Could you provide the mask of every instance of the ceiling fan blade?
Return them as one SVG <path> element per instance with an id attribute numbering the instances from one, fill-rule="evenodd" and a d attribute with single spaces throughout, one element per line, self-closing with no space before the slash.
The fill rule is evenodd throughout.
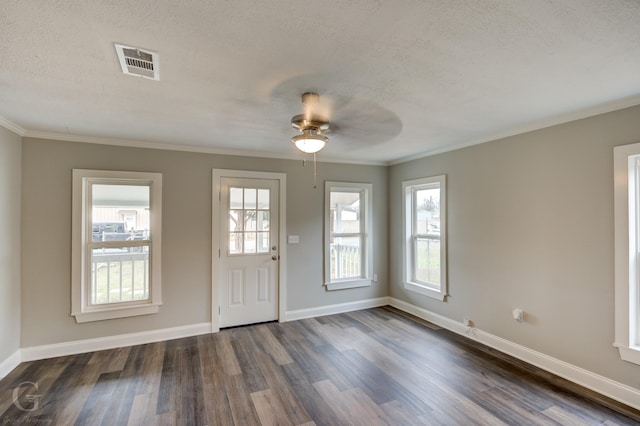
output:
<path id="1" fill-rule="evenodd" d="M 320 117 L 329 121 L 329 128 L 320 130 L 322 134 L 330 137 L 329 146 L 334 146 L 338 149 L 355 150 L 387 142 L 399 135 L 402 130 L 402 123 L 399 117 L 392 111 L 384 108 L 370 101 L 359 98 L 356 91 L 344 81 L 334 75 L 319 74 L 297 76 L 284 81 L 272 88 L 270 95 L 272 99 L 286 108 L 296 97 L 299 103 L 302 95 L 302 114 L 293 117 L 291 121 L 295 128 L 300 127 L 293 123 L 302 119 L 309 120 Z M 304 96 L 306 92 L 317 93 L 318 97 Z M 289 110 L 293 112 L 301 110 L 298 102 L 297 107 L 293 107 Z"/>
<path id="2" fill-rule="evenodd" d="M 402 130 L 402 123 L 398 116 L 391 111 L 367 101 L 352 99 L 350 103 L 345 103 L 343 107 L 332 112 L 333 120 L 327 135 L 346 148 L 355 149 L 384 143 L 398 136 Z"/>

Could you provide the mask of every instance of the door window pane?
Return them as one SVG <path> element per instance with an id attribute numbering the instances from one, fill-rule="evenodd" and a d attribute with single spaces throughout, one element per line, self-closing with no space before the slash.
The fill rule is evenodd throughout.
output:
<path id="1" fill-rule="evenodd" d="M 252 188 L 245 188 L 244 191 L 244 209 L 256 209 L 257 207 L 257 190 Z"/>
<path id="2" fill-rule="evenodd" d="M 268 210 L 270 207 L 269 202 L 270 194 L 270 190 L 268 189 L 258 189 L 258 204 L 257 208 L 263 210 Z"/>
<path id="3" fill-rule="evenodd" d="M 229 254 L 241 254 L 243 251 L 243 233 L 238 233 L 233 232 L 229 234 Z"/>
<path id="4" fill-rule="evenodd" d="M 230 188 L 230 209 L 242 209 L 243 207 L 243 189 L 241 188 L 232 188 L 234 187 Z"/>
<path id="5" fill-rule="evenodd" d="M 256 253 L 256 233 L 254 232 L 245 232 L 244 235 L 244 253 Z"/>
<path id="6" fill-rule="evenodd" d="M 270 238 L 269 234 L 270 228 L 270 199 L 270 189 L 244 188 L 229 188 L 229 254 L 245 254 L 266 253 L 270 252 Z"/>
<path id="7" fill-rule="evenodd" d="M 233 210 L 229 212 L 229 232 L 241 232 L 243 229 L 243 210 Z"/>
<path id="8" fill-rule="evenodd" d="M 259 211 L 258 214 L 258 230 L 261 231 L 268 231 L 269 229 L 269 222 L 270 212 L 268 211 Z"/>
<path id="9" fill-rule="evenodd" d="M 269 244 L 269 232 L 258 232 L 258 246 L 257 251 L 260 253 L 267 253 L 270 251 Z"/>
<path id="10" fill-rule="evenodd" d="M 247 231 L 256 231 L 257 227 L 257 213 L 254 209 L 253 211 L 245 211 L 245 226 L 244 230 Z"/>

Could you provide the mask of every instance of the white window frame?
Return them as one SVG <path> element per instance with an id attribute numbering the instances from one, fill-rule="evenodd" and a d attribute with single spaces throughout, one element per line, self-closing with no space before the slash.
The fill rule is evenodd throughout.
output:
<path id="1" fill-rule="evenodd" d="M 324 213 L 325 219 L 324 251 L 325 251 L 324 279 L 327 290 L 337 290 L 362 287 L 371 286 L 373 274 L 372 255 L 373 251 L 372 234 L 373 213 L 372 194 L 373 185 L 369 183 L 356 183 L 325 181 L 325 209 Z M 341 192 L 358 192 L 361 194 L 360 199 L 361 206 L 360 213 L 360 235 L 362 236 L 361 247 L 361 277 L 338 280 L 331 280 L 330 249 L 331 236 L 330 221 L 331 210 L 330 207 L 330 196 L 332 191 Z"/>
<path id="2" fill-rule="evenodd" d="M 403 247 L 403 287 L 407 290 L 415 292 L 444 302 L 447 295 L 447 248 L 446 175 L 435 176 L 403 181 L 402 183 L 403 205 L 403 236 L 404 240 Z M 414 272 L 415 246 L 414 242 L 415 236 L 413 232 L 415 220 L 414 216 L 414 194 L 416 190 L 440 188 L 440 284 L 416 282 L 413 278 Z"/>
<path id="3" fill-rule="evenodd" d="M 623 360 L 640 365 L 640 184 L 640 143 L 614 147 L 614 226 L 615 244 L 614 248 L 615 268 L 615 337 L 614 346 L 619 349 L 620 356 Z"/>
<path id="4" fill-rule="evenodd" d="M 161 235 L 162 175 L 158 173 L 132 172 L 74 169 L 73 174 L 72 205 L 72 307 L 71 314 L 79 323 L 157 313 L 162 302 L 161 291 Z M 88 243 L 92 240 L 92 231 L 90 227 L 91 201 L 87 194 L 89 186 L 96 183 L 104 184 L 127 183 L 150 186 L 150 227 L 152 231 L 149 252 L 149 299 L 101 305 L 89 305 L 89 293 L 90 281 L 88 277 L 90 269 L 88 265 L 91 259 L 90 247 Z"/>

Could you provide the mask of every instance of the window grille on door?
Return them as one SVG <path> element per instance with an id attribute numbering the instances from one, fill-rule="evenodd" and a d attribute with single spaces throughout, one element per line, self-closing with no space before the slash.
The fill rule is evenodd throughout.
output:
<path id="1" fill-rule="evenodd" d="M 269 253 L 270 249 L 269 233 L 270 227 L 270 193 L 269 189 L 230 187 L 229 192 L 229 255 Z"/>

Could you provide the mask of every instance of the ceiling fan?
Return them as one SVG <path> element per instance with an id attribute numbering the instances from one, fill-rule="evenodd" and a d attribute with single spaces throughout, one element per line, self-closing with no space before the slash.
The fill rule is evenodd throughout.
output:
<path id="1" fill-rule="evenodd" d="M 294 115 L 291 120 L 291 125 L 302 133 L 291 138 L 292 143 L 301 151 L 308 154 L 314 154 L 324 148 L 329 139 L 322 134 L 329 131 L 330 123 L 328 118 L 316 113 L 319 102 L 319 94 L 312 92 L 307 92 L 301 95 L 303 107 L 303 114 Z"/>
<path id="2" fill-rule="evenodd" d="M 313 154 L 314 174 L 314 189 L 317 189 L 317 172 L 316 153 L 324 148 L 329 139 L 322 134 L 329 131 L 330 126 L 329 119 L 322 115 L 317 114 L 317 108 L 319 104 L 319 95 L 314 92 L 307 92 L 302 94 L 301 98 L 303 106 L 303 114 L 294 115 L 291 120 L 291 125 L 302 133 L 291 138 L 291 142 L 301 151 L 306 154 Z"/>
<path id="3" fill-rule="evenodd" d="M 339 142 L 339 151 L 368 149 L 376 145 L 385 143 L 399 135 L 402 129 L 402 122 L 396 114 L 372 101 L 360 98 L 352 94 L 340 95 L 334 91 L 328 90 L 321 95 L 314 91 L 307 91 L 301 95 L 303 109 L 302 113 L 291 117 L 291 126 L 300 133 L 291 138 L 291 142 L 302 152 L 308 154 L 316 153 L 325 148 L 331 137 L 331 142 Z M 277 95 L 288 98 L 291 89 L 296 89 L 308 83 L 296 81 L 296 88 L 285 87 Z"/>
<path id="4" fill-rule="evenodd" d="M 291 117 L 291 124 L 299 133 L 290 139 L 298 150 L 305 154 L 312 154 L 314 162 L 314 189 L 316 178 L 316 154 L 326 146 L 329 140 L 328 133 L 339 142 L 339 150 L 360 150 L 384 143 L 396 137 L 402 131 L 402 123 L 397 115 L 390 110 L 378 105 L 374 102 L 358 98 L 352 95 L 338 95 L 329 91 L 324 95 L 321 102 L 320 95 L 316 92 L 308 91 L 301 95 L 303 113 Z M 288 86 L 283 86 L 282 93 L 287 92 Z M 295 81 L 297 87 L 303 86 L 299 81 Z"/>

